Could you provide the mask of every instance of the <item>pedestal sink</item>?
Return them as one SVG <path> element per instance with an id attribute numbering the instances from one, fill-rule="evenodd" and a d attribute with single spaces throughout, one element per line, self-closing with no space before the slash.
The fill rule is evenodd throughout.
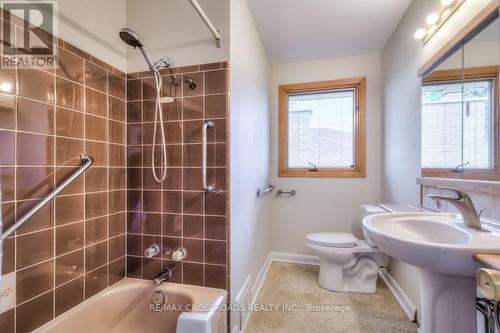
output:
<path id="1" fill-rule="evenodd" d="M 418 267 L 420 275 L 422 298 L 421 333 L 476 333 L 476 311 L 475 307 L 476 287 L 475 273 L 481 266 L 473 258 L 474 253 L 491 253 L 500 254 L 500 233 L 492 231 L 471 229 L 460 224 L 456 214 L 430 213 L 392 213 L 367 216 L 362 223 L 366 239 L 389 255 L 399 260 Z"/>

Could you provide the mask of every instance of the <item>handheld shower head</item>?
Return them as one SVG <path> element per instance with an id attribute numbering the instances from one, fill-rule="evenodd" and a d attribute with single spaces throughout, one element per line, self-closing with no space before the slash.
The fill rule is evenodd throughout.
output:
<path id="1" fill-rule="evenodd" d="M 132 30 L 127 28 L 124 28 L 120 30 L 119 35 L 122 40 L 127 44 L 135 48 L 138 47 L 142 47 L 142 44 L 140 43 L 138 35 Z"/>
<path id="2" fill-rule="evenodd" d="M 160 74 L 158 69 L 155 65 L 148 52 L 147 51 L 140 42 L 139 39 L 138 35 L 132 30 L 127 28 L 124 28 L 120 30 L 119 35 L 122 40 L 127 44 L 135 48 L 139 48 L 143 55 L 151 71 L 156 74 Z"/>

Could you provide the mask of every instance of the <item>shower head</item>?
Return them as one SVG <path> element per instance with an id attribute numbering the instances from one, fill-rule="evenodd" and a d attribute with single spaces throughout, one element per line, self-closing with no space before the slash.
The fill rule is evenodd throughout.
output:
<path id="1" fill-rule="evenodd" d="M 135 48 L 138 47 L 142 47 L 142 44 L 140 43 L 138 35 L 132 30 L 127 28 L 124 28 L 120 30 L 119 35 L 122 40 L 127 44 Z"/>
<path id="2" fill-rule="evenodd" d="M 127 28 L 124 28 L 120 30 L 119 35 L 122 40 L 127 44 L 135 48 L 139 48 L 143 55 L 149 67 L 152 72 L 159 75 L 159 71 L 157 67 L 155 65 L 148 52 L 147 51 L 140 42 L 139 39 L 138 35 L 132 30 Z"/>
<path id="3" fill-rule="evenodd" d="M 190 89 L 193 90 L 197 87 L 197 84 L 192 78 L 188 77 L 184 77 L 185 82 L 187 82 Z"/>

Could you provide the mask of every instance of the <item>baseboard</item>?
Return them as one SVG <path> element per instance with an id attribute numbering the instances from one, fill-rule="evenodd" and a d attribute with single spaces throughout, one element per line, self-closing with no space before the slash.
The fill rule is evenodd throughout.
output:
<path id="1" fill-rule="evenodd" d="M 270 252 L 269 256 L 272 263 L 272 261 L 292 263 L 297 264 L 314 265 L 318 265 L 320 264 L 320 260 L 317 256 L 309 255 L 297 254 L 277 252 Z"/>
<path id="2" fill-rule="evenodd" d="M 393 278 L 386 270 L 380 270 L 379 275 L 384 281 L 400 305 L 404 312 L 406 314 L 410 321 L 416 321 L 417 314 L 417 310 L 416 308 L 402 289 L 397 282 Z"/>

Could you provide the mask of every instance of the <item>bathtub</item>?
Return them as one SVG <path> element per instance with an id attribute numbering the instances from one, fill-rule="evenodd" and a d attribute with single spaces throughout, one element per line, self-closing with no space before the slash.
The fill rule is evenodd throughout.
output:
<path id="1" fill-rule="evenodd" d="M 226 303 L 226 290 L 171 283 L 164 283 L 156 287 L 151 281 L 126 278 L 89 299 L 37 329 L 35 332 L 54 333 L 80 332 L 85 333 L 147 333 L 151 332 L 174 333 L 221 333 L 226 332 L 226 313 L 223 308 Z"/>

